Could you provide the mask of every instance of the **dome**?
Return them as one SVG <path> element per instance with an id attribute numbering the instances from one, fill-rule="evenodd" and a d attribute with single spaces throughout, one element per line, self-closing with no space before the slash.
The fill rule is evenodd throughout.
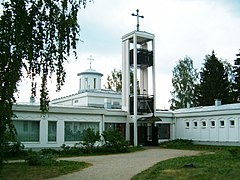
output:
<path id="1" fill-rule="evenodd" d="M 103 75 L 103 74 L 96 71 L 96 70 L 89 68 L 91 69 L 88 69 L 84 71 L 77 74 L 79 77 L 79 92 L 87 90 L 92 90 L 101 89 L 101 78 Z"/>
<path id="2" fill-rule="evenodd" d="M 103 74 L 96 71 L 97 70 L 92 69 L 88 69 L 82 72 L 77 74 L 78 76 L 82 75 L 86 74 L 84 75 L 88 74 L 92 74 L 96 75 L 103 76 Z"/>

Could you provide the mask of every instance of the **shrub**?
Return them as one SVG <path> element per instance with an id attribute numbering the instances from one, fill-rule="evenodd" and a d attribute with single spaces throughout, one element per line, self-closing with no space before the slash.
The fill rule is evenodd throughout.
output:
<path id="1" fill-rule="evenodd" d="M 70 146 L 66 146 L 64 143 L 61 147 L 62 149 L 60 152 L 60 154 L 65 155 L 78 155 L 82 153 L 83 153 L 83 152 L 82 148 L 76 146 L 76 143 L 75 146 L 71 147 Z"/>
<path id="2" fill-rule="evenodd" d="M 35 152 L 34 152 L 29 155 L 29 156 L 26 160 L 27 164 L 31 166 L 46 166 L 53 165 L 57 163 L 57 156 L 55 155 L 49 154 L 43 155 L 39 153 Z"/>
<path id="3" fill-rule="evenodd" d="M 103 146 L 105 147 L 105 151 L 113 153 L 120 152 L 127 152 L 128 150 L 128 141 L 126 141 L 124 137 L 123 137 L 119 131 L 104 131 L 102 135 L 104 139 L 104 144 Z"/>
<path id="4" fill-rule="evenodd" d="M 160 146 L 166 148 L 178 148 L 176 149 L 180 148 L 179 149 L 190 146 L 193 146 L 193 142 L 192 140 L 180 139 L 175 139 L 177 140 L 173 140 L 161 143 Z"/>
<path id="5" fill-rule="evenodd" d="M 55 149 L 49 148 L 45 148 L 47 149 L 41 149 L 39 152 L 40 154 L 45 155 L 51 154 L 54 155 L 59 155 L 60 153 L 61 152 Z"/>
<path id="6" fill-rule="evenodd" d="M 83 136 L 83 142 L 81 144 L 83 145 L 84 149 L 83 148 L 84 152 L 85 153 L 92 153 L 94 150 L 94 146 L 96 142 L 100 140 L 100 136 L 98 131 L 96 132 L 95 133 L 94 129 L 89 128 L 85 130 L 84 129 Z"/>
<path id="7" fill-rule="evenodd" d="M 26 152 L 24 150 L 24 145 L 22 143 L 18 142 L 12 142 L 14 143 L 9 143 L 7 147 L 7 150 L 6 155 L 9 157 L 14 157 L 24 155 L 26 155 Z"/>

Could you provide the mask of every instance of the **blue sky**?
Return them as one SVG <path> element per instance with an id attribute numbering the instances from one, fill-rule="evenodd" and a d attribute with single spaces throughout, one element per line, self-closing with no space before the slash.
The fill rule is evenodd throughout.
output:
<path id="1" fill-rule="evenodd" d="M 232 63 L 240 49 L 240 0 L 147 0 L 123 0 L 119 1 L 103 0 L 94 0 L 94 3 L 89 3 L 86 8 L 80 10 L 79 21 L 81 28 L 80 39 L 84 41 L 78 43 L 78 59 L 76 60 L 69 56 L 69 61 L 66 65 L 67 78 L 61 92 L 55 93 L 55 88 L 54 81 L 49 84 L 50 94 L 50 99 L 76 93 L 78 90 L 78 82 L 77 73 L 89 68 L 89 61 L 87 61 L 91 54 L 94 59 L 91 67 L 104 74 L 102 81 L 103 85 L 106 84 L 107 73 L 109 75 L 114 68 L 121 69 L 122 61 L 122 50 L 121 37 L 126 34 L 136 29 L 136 18 L 130 15 L 136 12 L 136 8 L 140 10 L 140 15 L 144 15 L 144 19 L 140 19 L 140 30 L 146 31 L 155 34 L 156 44 L 157 96 L 157 108 L 169 108 L 168 100 L 171 98 L 170 92 L 172 89 L 171 81 L 172 75 L 172 71 L 179 59 L 188 56 L 193 59 L 195 68 L 201 69 L 205 55 L 209 54 L 214 50 L 219 58 L 225 59 Z M 29 101 L 30 91 L 30 82 L 23 80 L 20 87 L 20 91 L 18 101 Z"/>

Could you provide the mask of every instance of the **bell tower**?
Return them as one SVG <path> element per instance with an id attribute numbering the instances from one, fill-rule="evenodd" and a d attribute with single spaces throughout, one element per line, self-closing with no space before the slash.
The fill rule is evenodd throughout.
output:
<path id="1" fill-rule="evenodd" d="M 137 24 L 137 30 L 134 31 L 127 34 L 122 37 L 122 110 L 127 111 L 128 113 L 128 121 L 126 129 L 131 133 L 125 135 L 127 135 L 128 140 L 132 141 L 130 140 L 130 135 L 132 133 L 133 137 L 134 146 L 138 146 L 138 119 L 145 117 L 153 117 L 155 113 L 156 109 L 156 101 L 155 72 L 155 42 L 154 35 L 150 33 L 143 31 L 139 31 L 139 24 Z M 130 82 L 130 71 L 134 72 L 133 73 L 133 81 L 134 82 Z M 130 84 L 132 83 L 133 87 L 133 92 L 130 91 Z M 140 16 L 138 14 L 139 11 L 137 9 L 137 15 L 131 14 L 139 18 Z M 134 132 L 130 132 L 131 128 Z"/>

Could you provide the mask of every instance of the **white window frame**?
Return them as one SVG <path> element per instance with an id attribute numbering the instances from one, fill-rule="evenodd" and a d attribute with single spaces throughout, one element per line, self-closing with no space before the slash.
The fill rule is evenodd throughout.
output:
<path id="1" fill-rule="evenodd" d="M 230 127 L 233 128 L 237 125 L 236 124 L 235 120 L 231 119 L 232 120 L 229 120 Z M 233 125 L 232 123 L 233 121 Z"/>
<path id="2" fill-rule="evenodd" d="M 224 120 L 220 120 L 219 122 L 220 128 L 224 128 L 225 126 L 225 121 Z M 223 122 L 223 126 L 222 124 Z"/>
<path id="3" fill-rule="evenodd" d="M 202 120 L 201 123 L 203 129 L 207 127 L 207 123 L 206 120 Z"/>
<path id="4" fill-rule="evenodd" d="M 196 130 L 198 127 L 198 121 L 193 121 L 193 126 Z"/>
<path id="5" fill-rule="evenodd" d="M 210 122 L 211 126 L 211 128 L 215 128 L 216 126 L 216 121 L 215 120 L 211 120 Z M 214 126 L 213 124 L 214 122 Z"/>

